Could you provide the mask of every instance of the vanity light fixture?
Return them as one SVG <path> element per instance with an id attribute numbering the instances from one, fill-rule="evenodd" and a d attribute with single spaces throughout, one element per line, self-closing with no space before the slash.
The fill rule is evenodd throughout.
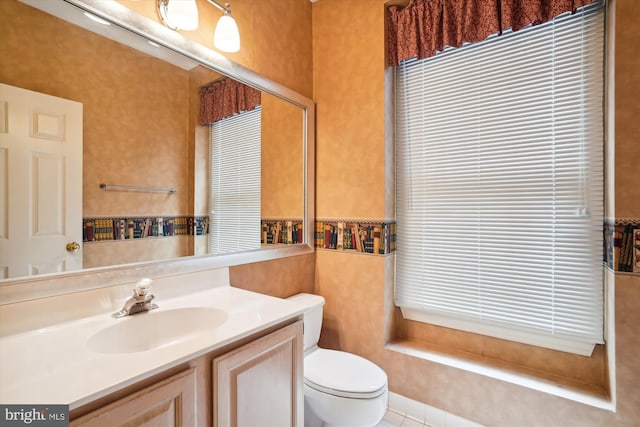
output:
<path id="1" fill-rule="evenodd" d="M 157 10 L 162 23 L 166 26 L 174 30 L 183 30 L 190 31 L 198 28 L 198 11 L 196 3 L 196 0 L 156 0 Z"/>
<path id="2" fill-rule="evenodd" d="M 230 4 L 226 3 L 222 6 L 214 0 L 206 0 L 210 3 L 222 10 L 223 14 L 218 21 L 214 33 L 214 46 L 221 51 L 231 53 L 238 52 L 240 48 L 240 39 L 239 32 L 236 21 L 231 15 Z"/>
<path id="3" fill-rule="evenodd" d="M 198 26 L 198 13 L 196 4 L 196 0 L 156 0 L 158 14 L 162 23 L 166 26 L 174 30 L 195 30 Z M 231 15 L 230 4 L 226 3 L 223 5 L 214 0 L 206 0 L 211 4 L 223 11 L 223 16 L 219 19 L 214 32 L 214 45 L 218 50 L 231 53 L 240 51 L 240 38 L 237 23 Z"/>

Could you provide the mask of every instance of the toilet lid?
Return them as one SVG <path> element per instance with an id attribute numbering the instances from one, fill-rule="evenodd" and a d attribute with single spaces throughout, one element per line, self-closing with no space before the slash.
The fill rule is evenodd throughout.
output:
<path id="1" fill-rule="evenodd" d="M 340 351 L 319 349 L 304 357 L 304 376 L 305 384 L 319 391 L 338 396 L 356 398 L 373 398 L 383 393 L 387 383 L 387 377 L 384 371 L 372 362 L 357 355 Z"/>

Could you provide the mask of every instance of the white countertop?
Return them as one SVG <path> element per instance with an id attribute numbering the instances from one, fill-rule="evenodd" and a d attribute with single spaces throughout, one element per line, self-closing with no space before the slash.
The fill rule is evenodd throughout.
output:
<path id="1" fill-rule="evenodd" d="M 228 314 L 227 320 L 221 325 L 204 334 L 192 336 L 181 342 L 156 349 L 134 353 L 106 354 L 97 353 L 87 347 L 87 341 L 92 334 L 123 319 L 113 319 L 109 312 L 61 323 L 43 328 L 0 337 L 0 404 L 67 404 L 73 409 L 138 381 L 209 352 L 301 314 L 303 310 L 293 302 L 227 286 L 222 286 L 164 300 L 156 299 L 160 307 L 156 311 L 182 307 L 211 307 L 223 310 Z M 142 313 L 135 316 L 144 316 L 148 314 Z"/>

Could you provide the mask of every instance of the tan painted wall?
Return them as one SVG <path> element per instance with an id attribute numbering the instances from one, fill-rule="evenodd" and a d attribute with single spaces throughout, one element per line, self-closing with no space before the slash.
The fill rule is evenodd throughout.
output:
<path id="1" fill-rule="evenodd" d="M 615 213 L 617 218 L 640 218 L 640 119 L 640 50 L 638 46 L 637 38 L 640 33 L 640 4 L 634 0 L 617 0 L 615 19 L 616 19 L 615 44 L 615 196 Z"/>
<path id="2" fill-rule="evenodd" d="M 316 251 L 315 292 L 326 297 L 325 320 L 321 344 L 361 354 L 377 362 L 388 372 L 390 390 L 489 426 L 604 426 L 640 424 L 640 367 L 636 355 L 640 350 L 637 328 L 640 310 L 640 281 L 637 276 L 618 276 L 616 283 L 616 333 L 618 410 L 616 414 L 543 393 L 388 350 L 383 347 L 389 338 L 414 340 L 440 334 L 444 346 L 456 346 L 455 341 L 468 339 L 446 330 L 433 331 L 415 324 L 392 325 L 395 315 L 391 301 L 393 259 L 327 251 Z M 386 159 L 385 126 L 384 0 L 321 0 L 313 5 L 313 52 L 314 98 L 317 103 L 317 217 L 359 218 L 384 217 L 389 210 L 388 202 L 385 210 L 385 194 L 389 194 L 384 175 Z M 616 153 L 615 170 L 616 217 L 640 217 L 640 204 L 638 178 L 638 93 L 640 81 L 636 35 L 640 32 L 639 9 L 634 0 L 618 0 L 616 37 L 615 112 Z M 528 366 L 537 370 L 544 369 L 548 375 L 573 373 L 578 380 L 602 385 L 605 381 L 604 365 L 606 361 L 600 349 L 594 358 L 595 364 L 586 368 L 583 360 L 554 356 L 552 352 L 526 354 L 526 347 L 515 349 L 503 343 L 482 340 L 486 354 L 499 359 L 534 357 Z"/>
<path id="3" fill-rule="evenodd" d="M 269 94 L 263 93 L 261 98 L 262 116 L 261 187 L 261 217 L 266 218 L 281 218 L 302 219 L 304 207 L 303 198 L 303 147 L 301 143 L 301 137 L 303 133 L 303 111 L 298 107 Z"/>
<path id="4" fill-rule="evenodd" d="M 383 1 L 353 0 L 346 2 L 322 0 L 314 4 L 313 15 L 314 46 L 313 50 L 314 98 L 317 104 L 316 115 L 317 138 L 316 153 L 316 217 L 321 218 L 385 218 L 384 134 L 384 62 Z"/>
<path id="5" fill-rule="evenodd" d="M 289 257 L 281 259 L 238 266 L 230 268 L 230 283 L 235 287 L 283 298 L 302 292 L 313 293 L 314 289 L 315 254 L 307 254 L 299 256 Z"/>

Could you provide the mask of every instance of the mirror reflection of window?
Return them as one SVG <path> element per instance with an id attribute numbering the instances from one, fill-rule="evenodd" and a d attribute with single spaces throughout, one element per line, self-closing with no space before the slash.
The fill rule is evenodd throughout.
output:
<path id="1" fill-rule="evenodd" d="M 209 254 L 219 254 L 260 248 L 261 206 L 261 107 L 257 106 L 254 110 L 246 111 L 210 124 L 211 152 L 211 177 Z"/>

